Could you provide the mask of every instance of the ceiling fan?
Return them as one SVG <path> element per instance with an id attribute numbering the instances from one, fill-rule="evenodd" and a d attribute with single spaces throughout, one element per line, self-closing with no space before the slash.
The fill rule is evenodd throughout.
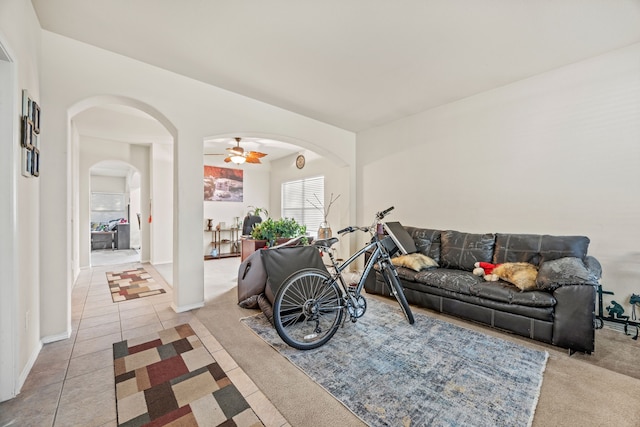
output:
<path id="1" fill-rule="evenodd" d="M 255 151 L 245 151 L 240 145 L 241 138 L 238 137 L 234 138 L 236 142 L 236 146 L 234 147 L 227 148 L 228 154 L 204 154 L 207 155 L 228 155 L 224 160 L 226 162 L 232 162 L 236 164 L 250 163 L 259 164 L 261 163 L 260 158 L 265 157 L 267 154 Z"/>

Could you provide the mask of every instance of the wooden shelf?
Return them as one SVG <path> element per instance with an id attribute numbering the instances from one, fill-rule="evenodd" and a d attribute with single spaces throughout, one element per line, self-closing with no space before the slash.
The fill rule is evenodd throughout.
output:
<path id="1" fill-rule="evenodd" d="M 233 257 L 237 257 L 241 255 L 241 245 L 239 236 L 240 230 L 237 228 L 233 228 L 229 229 L 216 229 L 208 230 L 206 229 L 203 231 L 212 233 L 211 242 L 211 249 L 208 254 L 204 256 L 205 260 Z M 212 255 L 212 251 L 216 253 L 216 255 Z"/>

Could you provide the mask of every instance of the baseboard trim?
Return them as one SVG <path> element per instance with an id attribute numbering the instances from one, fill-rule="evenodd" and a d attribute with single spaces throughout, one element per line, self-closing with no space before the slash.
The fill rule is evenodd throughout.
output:
<path id="1" fill-rule="evenodd" d="M 180 313 L 185 312 L 204 307 L 204 302 L 200 302 L 200 303 L 193 304 L 185 306 L 181 306 L 179 307 L 175 305 L 176 304 L 172 302 L 171 307 L 176 313 Z"/>
<path id="2" fill-rule="evenodd" d="M 16 395 L 18 395 L 22 388 L 38 357 L 43 346 L 43 342 L 39 341 L 37 346 L 31 354 L 27 362 L 18 379 L 18 383 L 16 389 Z"/>

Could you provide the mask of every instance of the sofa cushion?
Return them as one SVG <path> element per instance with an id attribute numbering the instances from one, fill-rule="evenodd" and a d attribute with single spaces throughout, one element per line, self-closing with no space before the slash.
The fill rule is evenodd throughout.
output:
<path id="1" fill-rule="evenodd" d="M 480 282 L 474 285 L 470 290 L 472 294 L 480 297 L 493 300 L 511 304 L 516 304 L 534 307 L 553 307 L 556 303 L 556 299 L 549 292 L 543 291 L 522 292 L 511 284 L 501 281 L 495 282 Z"/>
<path id="2" fill-rule="evenodd" d="M 443 289 L 455 292 L 471 295 L 470 288 L 483 280 L 483 279 L 469 272 L 458 270 L 438 268 L 439 269 L 428 270 L 424 270 L 419 273 L 417 273 L 414 279 L 416 282 Z"/>
<path id="3" fill-rule="evenodd" d="M 459 269 L 467 271 L 473 271 L 475 262 L 491 262 L 493 255 L 495 243 L 495 234 L 478 234 L 466 233 L 450 230 L 448 230 L 441 233 L 441 246 L 440 263 L 442 267 L 446 268 Z"/>
<path id="4" fill-rule="evenodd" d="M 440 259 L 441 235 L 441 231 L 429 229 L 405 226 L 405 228 L 413 238 L 418 252 L 428 256 L 438 262 Z"/>
<path id="5" fill-rule="evenodd" d="M 598 280 L 595 274 L 587 268 L 582 259 L 574 257 L 565 257 L 545 262 L 541 265 L 536 282 L 538 289 L 554 289 L 562 285 L 575 284 L 583 284 L 596 285 Z"/>
<path id="6" fill-rule="evenodd" d="M 583 236 L 558 236 L 526 234 L 497 234 L 492 263 L 497 264 L 512 262 L 527 262 L 538 266 L 544 261 L 556 259 L 564 257 L 576 257 L 583 259 L 587 254 L 589 239 Z"/>

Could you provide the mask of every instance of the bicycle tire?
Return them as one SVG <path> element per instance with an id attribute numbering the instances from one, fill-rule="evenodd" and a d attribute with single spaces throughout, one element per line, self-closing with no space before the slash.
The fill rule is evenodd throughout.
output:
<path id="1" fill-rule="evenodd" d="M 404 290 L 397 276 L 397 273 L 390 266 L 385 266 L 383 269 L 383 276 L 391 293 L 395 297 L 399 304 L 403 312 L 406 319 L 408 320 L 409 324 L 414 324 L 415 320 L 412 312 L 404 294 Z"/>
<path id="2" fill-rule="evenodd" d="M 273 318 L 275 329 L 283 341 L 292 347 L 302 350 L 310 350 L 321 346 L 328 342 L 335 333 L 340 325 L 343 317 L 344 306 L 340 289 L 327 272 L 317 269 L 305 269 L 292 274 L 283 282 L 274 299 L 273 310 Z"/>

